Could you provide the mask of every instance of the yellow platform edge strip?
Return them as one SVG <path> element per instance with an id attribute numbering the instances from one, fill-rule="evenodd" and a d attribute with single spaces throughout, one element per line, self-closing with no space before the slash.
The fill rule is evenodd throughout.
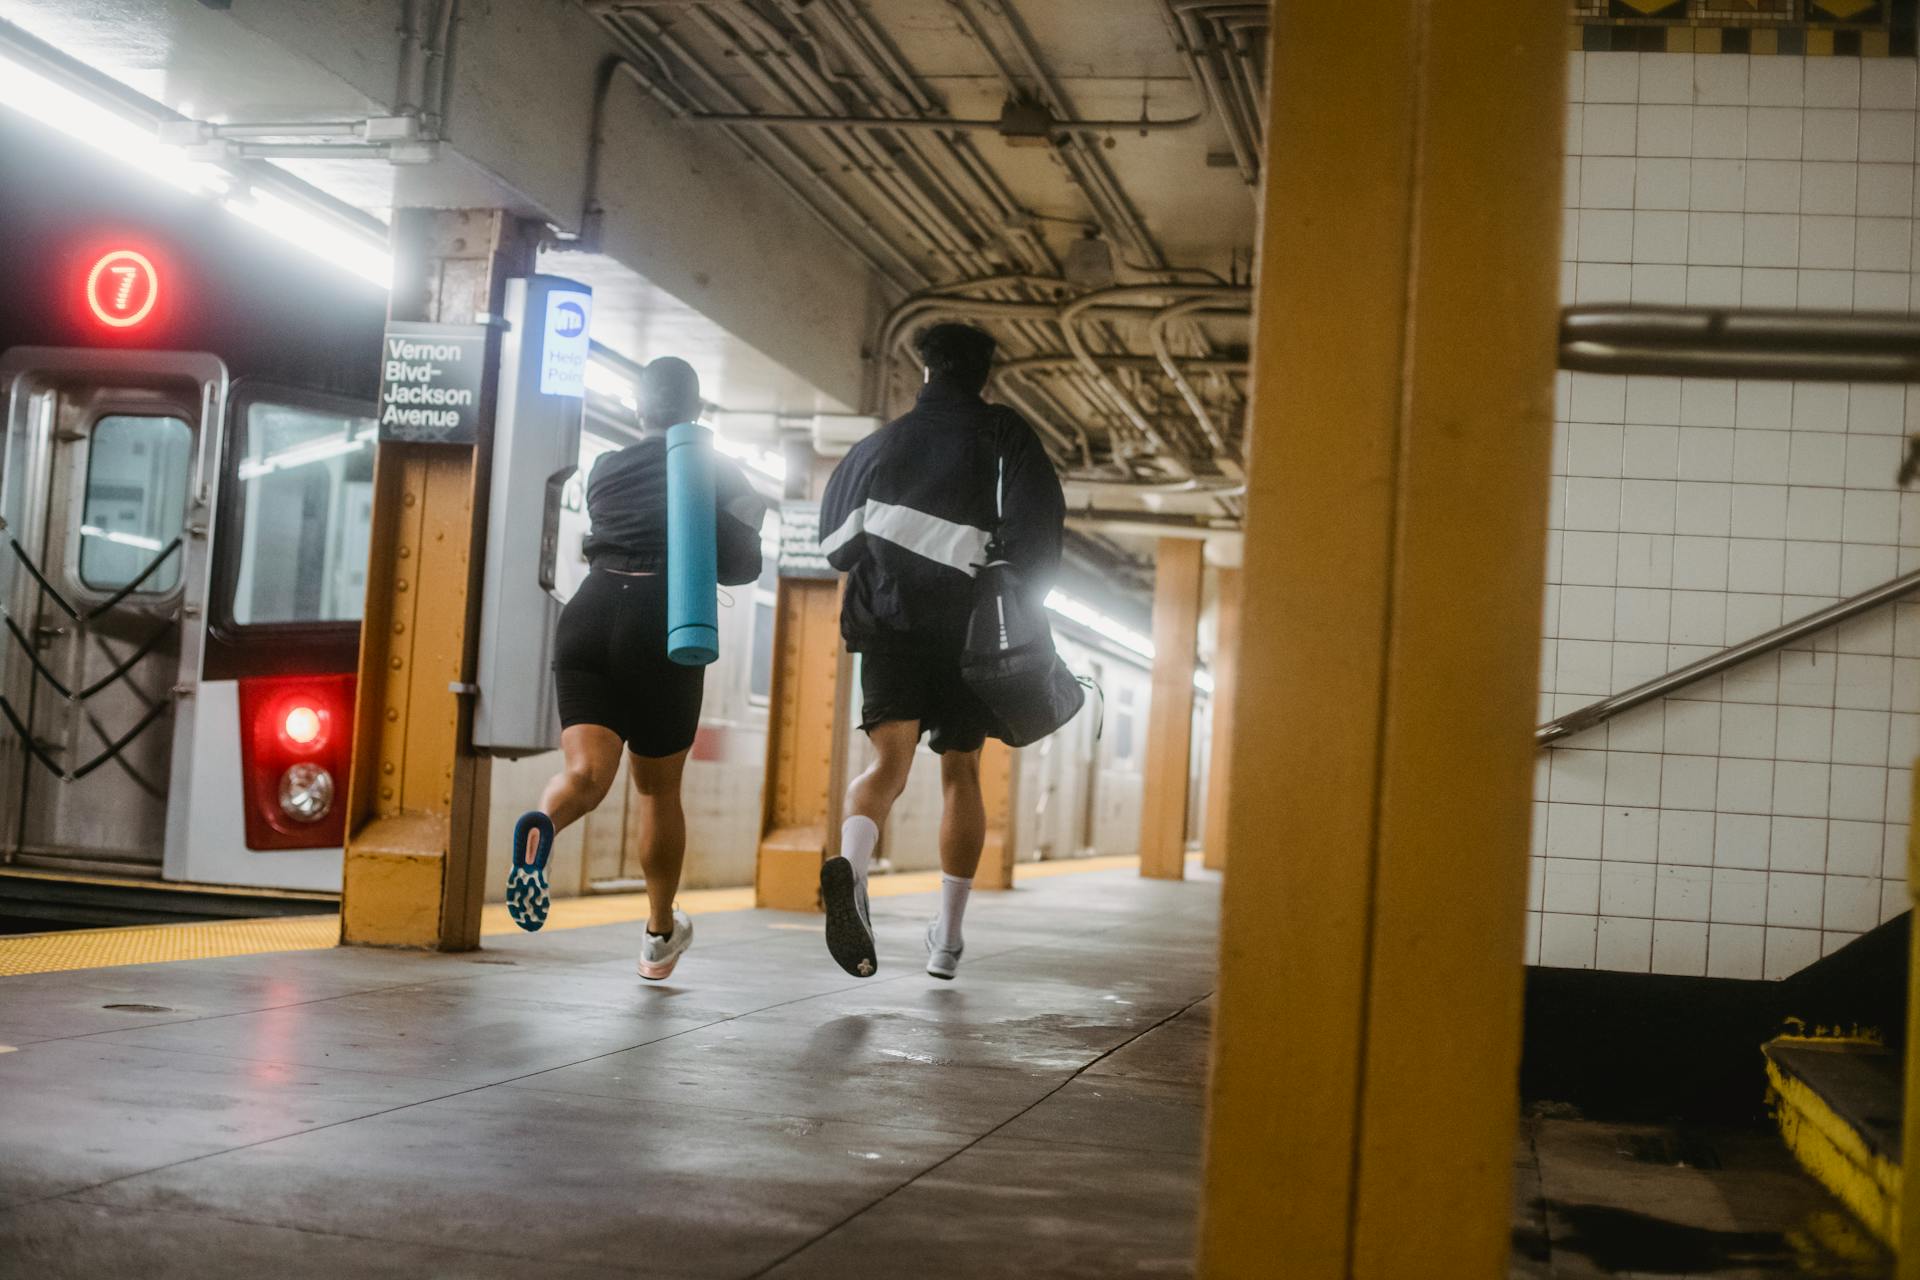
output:
<path id="1" fill-rule="evenodd" d="M 1891 1247 L 1895 1245 L 1902 1180 L 1901 1166 L 1869 1150 L 1860 1135 L 1809 1085 L 1768 1058 L 1766 1071 L 1775 1099 L 1775 1118 L 1785 1143 L 1803 1168 L 1851 1210 L 1875 1237 Z"/>
<path id="2" fill-rule="evenodd" d="M 74 930 L 0 937 L 0 977 L 190 960 L 333 948 L 339 941 L 338 913 L 304 916 Z M 645 919 L 649 908 L 644 892 L 554 899 L 545 931 L 637 922 Z M 1125 868 L 1138 865 L 1133 856 L 1104 856 L 1019 865 L 1015 876 L 1024 879 Z M 751 887 L 688 891 L 679 896 L 678 905 L 692 915 L 753 909 Z M 940 872 L 904 873 L 873 878 L 869 891 L 874 898 L 933 892 L 939 888 Z M 519 932 L 501 903 L 483 908 L 481 935 L 496 936 Z"/>

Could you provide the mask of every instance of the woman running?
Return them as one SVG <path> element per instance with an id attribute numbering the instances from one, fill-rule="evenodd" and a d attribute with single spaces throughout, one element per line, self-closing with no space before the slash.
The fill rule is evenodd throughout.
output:
<path id="1" fill-rule="evenodd" d="M 538 930 L 549 906 L 546 866 L 555 834 L 596 808 L 612 786 L 624 744 L 640 805 L 641 860 L 651 910 L 637 970 L 644 979 L 665 980 L 693 940 L 691 920 L 674 906 L 687 836 L 680 796 L 683 770 L 701 715 L 704 668 L 675 663 L 667 655 L 667 505 L 666 430 L 699 417 L 702 405 L 697 374 L 684 360 L 663 356 L 645 366 L 638 383 L 642 440 L 597 460 L 585 489 L 590 529 L 583 548 L 592 571 L 560 615 L 553 668 L 561 719 L 564 766 L 546 786 L 540 806 L 519 819 L 514 836 L 515 859 L 507 890 L 509 912 L 523 929 Z M 761 571 L 760 525 L 767 506 L 730 459 L 714 455 L 718 580 L 727 586 L 753 582 Z"/>

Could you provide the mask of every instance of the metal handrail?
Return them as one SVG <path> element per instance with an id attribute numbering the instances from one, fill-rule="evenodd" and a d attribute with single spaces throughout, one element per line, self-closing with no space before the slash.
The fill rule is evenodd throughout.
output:
<path id="1" fill-rule="evenodd" d="M 1611 374 L 1885 382 L 1920 382 L 1920 320 L 1910 316 L 1749 309 L 1603 306 L 1566 308 L 1561 316 L 1559 367 L 1566 370 Z"/>
<path id="2" fill-rule="evenodd" d="M 1920 570 L 1915 570 L 1854 596 L 1636 686 L 1587 705 L 1538 727 L 1535 734 L 1536 747 L 1545 747 L 1567 737 L 1594 728 L 1621 713 L 1666 696 L 1695 683 L 1866 612 L 1920 589 Z"/>

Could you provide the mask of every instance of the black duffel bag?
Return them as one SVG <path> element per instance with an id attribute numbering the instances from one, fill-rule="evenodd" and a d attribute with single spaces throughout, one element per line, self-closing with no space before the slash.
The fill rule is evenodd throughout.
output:
<path id="1" fill-rule="evenodd" d="M 986 546 L 986 561 L 975 578 L 973 606 L 961 659 L 961 678 L 992 713 L 999 727 L 993 735 L 1015 749 L 1036 742 L 1064 726 L 1083 706 L 1087 690 L 1057 654 L 1044 608 L 1003 557 L 996 537 Z M 997 509 L 1002 486 L 996 483 Z"/>
<path id="2" fill-rule="evenodd" d="M 994 558 L 980 572 L 976 580 L 974 606 L 961 659 L 961 677 L 992 713 L 998 727 L 994 735 L 1011 747 L 1022 747 L 1042 739 L 1065 725 L 1084 705 L 1086 689 L 1057 654 L 1044 610 L 1022 587 L 1012 565 Z"/>

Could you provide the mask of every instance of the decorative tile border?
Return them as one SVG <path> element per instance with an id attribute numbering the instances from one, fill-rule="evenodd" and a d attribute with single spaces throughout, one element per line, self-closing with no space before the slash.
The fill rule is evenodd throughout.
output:
<path id="1" fill-rule="evenodd" d="M 1568 0 L 1571 19 L 1569 46 L 1572 50 L 1873 57 L 1916 56 L 1916 0 Z"/>

